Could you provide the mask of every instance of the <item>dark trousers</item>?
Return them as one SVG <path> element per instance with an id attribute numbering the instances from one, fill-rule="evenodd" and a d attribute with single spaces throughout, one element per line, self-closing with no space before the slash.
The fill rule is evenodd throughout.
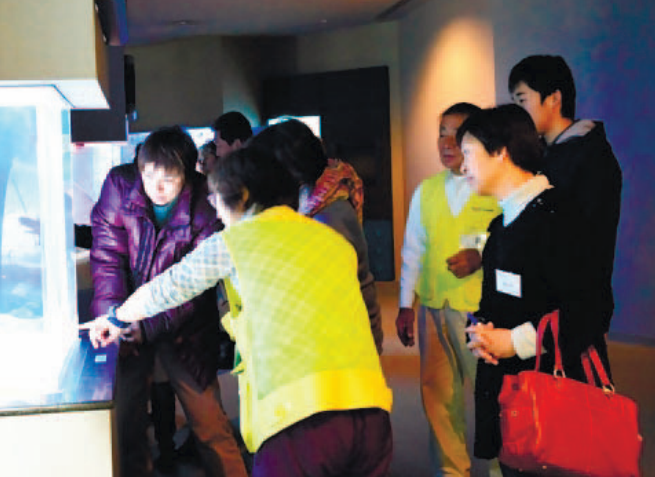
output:
<path id="1" fill-rule="evenodd" d="M 222 406 L 218 381 L 214 379 L 205 389 L 201 389 L 178 359 L 171 343 L 164 341 L 156 344 L 156 348 L 152 346 L 140 346 L 138 355 L 131 354 L 120 357 L 117 371 L 116 402 L 116 413 L 122 477 L 143 477 L 152 475 L 152 461 L 146 432 L 149 424 L 147 405 L 154 362 L 154 352 L 158 353 L 161 363 L 184 410 L 187 420 L 197 439 L 198 451 L 207 476 L 216 477 L 246 477 L 247 473 L 230 424 Z"/>
<path id="2" fill-rule="evenodd" d="M 383 477 L 387 475 L 392 456 L 392 433 L 389 413 L 380 409 L 357 409 L 359 410 L 323 412 L 309 417 L 287 428 L 265 441 L 255 455 L 253 467 L 252 477 Z"/>

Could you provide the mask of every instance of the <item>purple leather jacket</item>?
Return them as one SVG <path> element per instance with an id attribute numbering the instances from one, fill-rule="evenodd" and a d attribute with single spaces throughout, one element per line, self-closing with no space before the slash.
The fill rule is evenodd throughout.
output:
<path id="1" fill-rule="evenodd" d="M 215 210 L 207 200 L 207 188 L 204 176 L 197 173 L 185 185 L 167 222 L 160 231 L 156 229 L 151 204 L 144 191 L 140 175 L 135 164 L 116 166 L 110 171 L 103 185 L 100 197 L 91 214 L 93 243 L 90 255 L 94 294 L 91 309 L 93 316 L 105 314 L 110 306 L 122 304 L 137 288 L 177 262 L 206 238 L 222 227 Z M 173 341 L 181 361 L 203 389 L 216 376 L 219 340 L 219 320 L 215 288 L 211 288 L 184 305 L 141 321 L 146 345 L 157 345 L 158 340 L 168 339 Z"/>

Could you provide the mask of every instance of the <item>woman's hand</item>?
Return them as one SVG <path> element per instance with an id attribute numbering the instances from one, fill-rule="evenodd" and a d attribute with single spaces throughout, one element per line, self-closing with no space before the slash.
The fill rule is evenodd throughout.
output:
<path id="1" fill-rule="evenodd" d="M 466 328 L 466 332 L 469 333 L 470 340 L 468 347 L 476 357 L 484 359 L 486 363 L 497 365 L 499 359 L 504 359 L 512 357 L 516 355 L 511 336 L 511 330 L 502 328 L 496 330 L 493 326 L 493 322 L 492 323 L 480 324 Z"/>
<path id="2" fill-rule="evenodd" d="M 489 322 L 484 324 L 478 323 L 474 325 L 470 326 L 465 329 L 469 336 L 469 342 L 467 346 L 471 351 L 475 357 L 483 359 L 488 363 L 494 364 L 498 364 L 496 357 L 492 355 L 488 348 L 488 340 L 485 332 L 488 331 L 493 330 L 493 323 Z"/>
<path id="3" fill-rule="evenodd" d="M 93 320 L 79 326 L 79 330 L 89 330 L 89 338 L 94 348 L 105 347 L 110 344 L 118 341 L 122 332 L 121 328 L 115 326 L 107 320 L 107 315 L 102 315 Z"/>

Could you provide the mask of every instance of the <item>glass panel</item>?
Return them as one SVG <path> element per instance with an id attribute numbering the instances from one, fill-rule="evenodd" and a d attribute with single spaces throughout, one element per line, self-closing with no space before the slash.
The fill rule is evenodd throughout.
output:
<path id="1" fill-rule="evenodd" d="M 88 143 L 72 145 L 72 158 L 74 175 L 73 198 L 73 219 L 76 226 L 90 226 L 92 209 L 99 197 L 101 189 L 108 172 L 112 167 L 121 163 L 122 150 L 125 146 L 118 143 Z M 78 315 L 80 322 L 85 322 L 93 318 L 90 307 L 93 296 L 93 291 L 90 264 L 90 250 L 83 248 L 76 248 L 76 270 Z M 81 244 L 85 247 L 89 244 Z"/>
<path id="2" fill-rule="evenodd" d="M 71 345 L 77 338 L 77 317 L 72 206 L 72 169 L 70 147 L 69 111 L 58 92 L 50 87 L 18 88 L 0 87 L 0 214 L 0 395 L 4 401 L 11 396 L 29 397 L 29 392 L 51 392 L 57 388 L 59 375 Z"/>
<path id="3" fill-rule="evenodd" d="M 120 144 L 104 143 L 87 143 L 85 144 L 73 144 L 72 149 L 72 159 L 74 176 L 73 187 L 73 218 L 75 224 L 91 225 L 90 216 L 92 209 L 99 197 L 101 189 L 108 172 L 112 167 L 121 163 L 122 148 Z"/>
<path id="4" fill-rule="evenodd" d="M 43 331 L 43 294 L 42 271 L 43 250 L 40 244 L 40 196 L 38 188 L 33 185 L 38 181 L 36 147 L 36 107 L 0 107 L 0 143 L 4 145 L 0 152 L 0 324 L 4 332 L 15 330 Z"/>

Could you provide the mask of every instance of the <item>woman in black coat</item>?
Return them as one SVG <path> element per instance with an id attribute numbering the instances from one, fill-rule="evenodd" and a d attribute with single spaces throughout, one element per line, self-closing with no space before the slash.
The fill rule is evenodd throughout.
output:
<path id="1" fill-rule="evenodd" d="M 576 379 L 585 380 L 579 355 L 593 343 L 609 371 L 603 324 L 591 285 L 594 281 L 584 276 L 589 258 L 576 222 L 566 209 L 566 204 L 557 203 L 555 190 L 546 177 L 535 172 L 541 169 L 542 145 L 529 114 L 516 105 L 505 105 L 495 108 L 484 110 L 469 117 L 460 128 L 457 135 L 464 156 L 463 171 L 478 194 L 495 196 L 504 212 L 489 225 L 489 237 L 483 253 L 483 289 L 479 309 L 475 314 L 480 323 L 467 328 L 470 338 L 469 347 L 479 359 L 475 389 L 476 411 L 475 456 L 490 459 L 497 457 L 501 446 L 498 398 L 504 375 L 535 368 L 536 330 L 541 317 L 554 310 L 560 309 L 560 343 L 566 376 Z M 507 467 L 501 464 L 504 476 L 529 475 Z M 552 347 L 542 361 L 545 369 L 552 370 Z M 546 343 L 547 350 L 552 344 L 550 335 Z"/>

